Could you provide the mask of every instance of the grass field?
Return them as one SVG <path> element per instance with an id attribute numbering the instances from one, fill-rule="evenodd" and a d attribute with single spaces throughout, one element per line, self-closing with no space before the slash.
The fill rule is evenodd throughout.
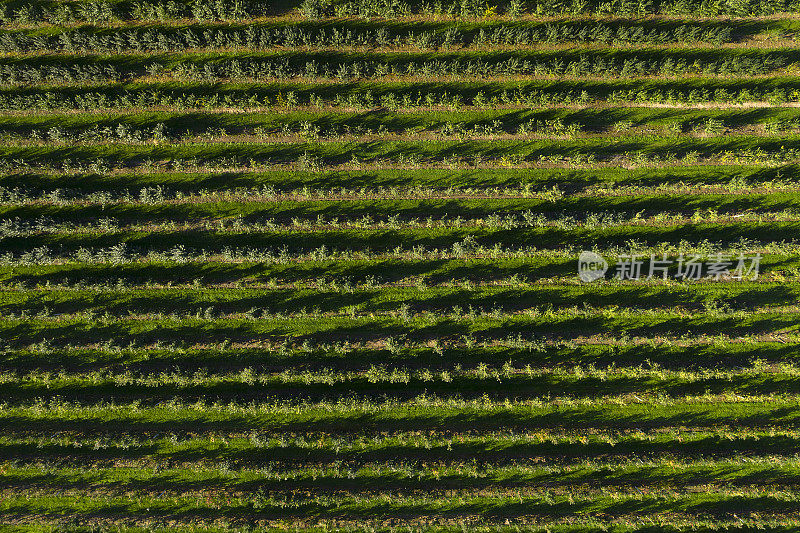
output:
<path id="1" fill-rule="evenodd" d="M 0 531 L 104 531 L 525 532 L 799 531 L 800 513 L 800 3 L 793 0 L 433 0 L 170 0 L 0 0 Z M 583 251 L 605 260 L 609 269 L 587 282 Z"/>

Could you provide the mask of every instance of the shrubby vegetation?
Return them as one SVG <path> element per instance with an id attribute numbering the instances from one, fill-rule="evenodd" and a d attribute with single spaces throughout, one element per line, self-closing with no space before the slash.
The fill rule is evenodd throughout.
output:
<path id="1" fill-rule="evenodd" d="M 296 25 L 277 27 L 248 27 L 244 29 L 211 27 L 124 29 L 101 33 L 93 29 L 67 29 L 51 36 L 16 32 L 0 33 L 0 51 L 25 53 L 46 50 L 58 50 L 68 52 L 168 52 L 187 49 L 267 49 L 276 47 L 321 49 L 355 47 L 411 47 L 424 50 L 491 47 L 500 45 L 519 46 L 551 45 L 574 42 L 616 44 L 725 43 L 732 41 L 731 28 L 723 26 L 710 27 L 694 24 L 681 24 L 673 29 L 651 29 L 641 25 L 617 25 L 604 22 L 586 22 L 578 24 L 545 23 L 528 28 L 511 25 L 498 25 L 476 31 L 451 27 L 437 31 L 390 31 L 385 28 L 371 30 L 351 29 L 347 26 L 316 29 L 309 29 Z"/>
<path id="2" fill-rule="evenodd" d="M 17 0 L 0 3 L 0 482 L 0 515 L 18 530 L 45 531 L 438 531 L 795 531 L 797 527 L 798 299 L 800 292 L 800 118 L 794 1 L 580 0 L 294 0 L 263 2 L 239 0 Z M 578 280 L 579 253 L 600 254 L 609 267 L 592 283 Z"/>
<path id="3" fill-rule="evenodd" d="M 377 17 L 387 18 L 406 17 L 412 15 L 478 18 L 502 14 L 512 17 L 528 14 L 538 16 L 554 16 L 591 14 L 626 16 L 643 16 L 657 14 L 675 16 L 703 16 L 710 17 L 721 16 L 744 17 L 769 15 L 786 12 L 797 12 L 800 6 L 790 0 L 773 0 L 766 2 L 743 1 L 710 2 L 706 0 L 615 0 L 608 2 L 589 0 L 575 0 L 568 2 L 557 0 L 512 0 L 508 2 L 500 2 L 500 7 L 486 0 L 442 0 L 415 2 L 407 0 L 350 0 L 328 3 L 321 0 L 304 0 L 300 10 L 308 18 L 318 18 L 327 16 L 346 17 L 353 16 L 366 18 Z"/>

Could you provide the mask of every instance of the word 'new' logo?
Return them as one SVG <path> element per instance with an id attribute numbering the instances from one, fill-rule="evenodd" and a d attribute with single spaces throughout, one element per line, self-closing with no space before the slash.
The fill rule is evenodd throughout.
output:
<path id="1" fill-rule="evenodd" d="M 580 279 L 584 282 L 591 282 L 599 279 L 603 277 L 608 269 L 608 263 L 603 257 L 596 253 L 589 251 L 584 251 L 579 255 L 578 266 L 578 274 Z"/>

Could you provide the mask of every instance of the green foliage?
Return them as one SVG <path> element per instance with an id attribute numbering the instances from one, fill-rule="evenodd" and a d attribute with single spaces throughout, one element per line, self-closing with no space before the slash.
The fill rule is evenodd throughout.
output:
<path id="1" fill-rule="evenodd" d="M 18 530 L 233 531 L 237 530 L 503 532 L 797 530 L 798 425 L 800 256 L 800 115 L 795 43 L 797 3 L 780 0 L 275 0 L 14 0 L 0 4 L 0 480 L 0 514 Z M 590 250 L 609 267 L 594 283 L 579 279 L 577 259 Z M 639 280 L 614 275 L 625 259 L 641 267 Z M 697 280 L 678 271 L 699 260 L 706 267 Z"/>
<path id="2" fill-rule="evenodd" d="M 312 19 L 318 19 L 324 17 L 326 13 L 326 4 L 321 0 L 304 0 L 300 7 L 300 12 L 307 18 Z"/>

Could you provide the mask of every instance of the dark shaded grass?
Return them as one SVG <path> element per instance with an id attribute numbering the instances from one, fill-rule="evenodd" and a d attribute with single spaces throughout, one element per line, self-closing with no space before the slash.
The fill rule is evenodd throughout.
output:
<path id="1" fill-rule="evenodd" d="M 610 168 L 583 169 L 537 168 L 417 169 L 390 169 L 351 171 L 325 171 L 319 172 L 280 170 L 259 173 L 230 171 L 185 173 L 179 172 L 92 174 L 58 175 L 26 173 L 11 173 L 0 175 L 0 185 L 10 188 L 18 187 L 31 191 L 48 191 L 59 188 L 86 193 L 100 191 L 118 192 L 122 189 L 129 189 L 136 194 L 143 187 L 163 186 L 169 191 L 190 193 L 203 189 L 211 191 L 223 191 L 237 188 L 272 187 L 279 191 L 295 192 L 307 187 L 313 190 L 327 190 L 343 187 L 349 189 L 387 187 L 425 187 L 441 190 L 451 187 L 463 189 L 470 188 L 517 187 L 528 184 L 533 190 L 557 187 L 566 192 L 579 192 L 588 187 L 601 184 L 655 186 L 662 184 L 712 185 L 725 186 L 733 180 L 743 183 L 757 184 L 777 180 L 800 180 L 800 169 L 795 165 L 783 165 L 775 167 L 751 166 L 674 166 L 634 169 Z"/>
<path id="2" fill-rule="evenodd" d="M 322 135 L 334 132 L 377 130 L 384 126 L 387 131 L 401 133 L 408 129 L 437 132 L 447 124 L 455 124 L 470 130 L 477 125 L 492 125 L 496 120 L 504 131 L 513 133 L 523 124 L 536 120 L 543 127 L 545 121 L 561 120 L 566 125 L 578 123 L 588 132 L 600 132 L 608 130 L 620 122 L 631 122 L 634 127 L 655 128 L 680 123 L 685 133 L 702 126 L 710 119 L 719 120 L 729 129 L 767 123 L 773 121 L 791 122 L 800 119 L 800 109 L 787 107 L 707 109 L 650 108 L 642 107 L 614 107 L 605 109 L 593 108 L 552 108 L 501 110 L 492 109 L 461 111 L 438 110 L 398 112 L 383 108 L 361 111 L 332 110 L 327 112 L 310 110 L 276 111 L 271 113 L 253 112 L 232 114 L 215 111 L 158 112 L 142 111 L 69 114 L 50 113 L 0 116 L 0 131 L 26 136 L 33 131 L 45 132 L 54 127 L 71 134 L 79 134 L 89 128 L 116 128 L 120 123 L 135 129 L 150 130 L 159 124 L 164 124 L 168 135 L 201 134 L 212 128 L 224 128 L 228 134 L 250 134 L 258 126 L 269 132 L 279 132 L 286 123 L 297 127 L 301 122 L 308 121 L 319 127 Z"/>
<path id="3" fill-rule="evenodd" d="M 198 344 L 229 342 L 253 343 L 290 341 L 315 343 L 332 342 L 369 342 L 402 336 L 410 341 L 427 342 L 434 340 L 461 340 L 467 335 L 478 342 L 520 336 L 524 339 L 538 338 L 573 339 L 586 336 L 603 335 L 630 337 L 721 335 L 737 336 L 793 333 L 798 329 L 796 313 L 762 313 L 739 316 L 735 314 L 702 313 L 688 317 L 666 314 L 649 316 L 645 314 L 634 317 L 607 317 L 599 314 L 584 316 L 561 315 L 532 317 L 521 315 L 507 315 L 503 318 L 456 319 L 433 316 L 428 320 L 417 319 L 409 323 L 396 317 L 364 317 L 322 316 L 260 319 L 205 319 L 197 318 L 165 319 L 103 320 L 83 318 L 52 320 L 13 320 L 0 323 L 0 333 L 9 347 L 19 347 L 47 341 L 57 348 L 68 344 L 115 343 L 123 346 L 138 342 L 140 346 L 157 342 L 174 343 L 179 347 L 188 347 Z"/>
<path id="4" fill-rule="evenodd" d="M 42 407 L 8 408 L 0 414 L 0 428 L 8 434 L 49 435 L 64 432 L 86 435 L 174 433 L 237 432 L 261 431 L 265 435 L 326 433 L 331 435 L 370 436 L 402 431 L 435 432 L 444 435 L 463 432 L 559 430 L 642 430 L 667 427 L 702 428 L 722 426 L 734 428 L 797 428 L 800 411 L 794 399 L 768 401 L 716 402 L 679 401 L 673 404 L 634 403 L 623 405 L 600 402 L 578 406 L 509 404 L 481 402 L 452 406 L 419 403 L 388 405 L 376 408 L 374 404 L 349 407 L 343 404 L 318 408 L 312 404 L 300 409 L 287 409 L 270 405 L 251 411 L 196 405 L 189 407 L 169 403 L 153 408 L 81 408 L 71 405 L 52 412 L 42 411 Z"/>
<path id="5" fill-rule="evenodd" d="M 742 95 L 741 91 L 748 91 L 750 95 L 745 101 L 749 101 L 776 97 L 777 101 L 795 100 L 794 91 L 800 91 L 800 78 L 789 76 L 726 77 L 688 77 L 675 79 L 655 78 L 604 80 L 587 79 L 575 80 L 568 79 L 499 81 L 492 80 L 458 81 L 441 80 L 395 81 L 348 81 L 333 83 L 317 83 L 286 81 L 258 83 L 215 82 L 98 83 L 81 86 L 45 86 L 8 88 L 0 91 L 0 96 L 40 97 L 44 100 L 49 99 L 54 105 L 36 104 L 31 100 L 30 106 L 47 108 L 58 107 L 57 103 L 88 95 L 104 95 L 110 101 L 125 97 L 132 103 L 125 105 L 115 103 L 112 108 L 171 105 L 176 101 L 187 97 L 208 98 L 205 102 L 194 104 L 199 107 L 225 107 L 224 97 L 247 102 L 254 98 L 257 106 L 267 98 L 274 103 L 292 91 L 302 103 L 308 103 L 310 95 L 333 101 L 338 97 L 346 99 L 351 95 L 363 96 L 369 91 L 376 99 L 392 93 L 400 102 L 405 94 L 414 101 L 428 94 L 461 98 L 462 103 L 470 103 L 479 92 L 488 98 L 501 97 L 505 91 L 511 94 L 513 103 L 516 93 L 550 96 L 545 104 L 568 103 L 563 95 L 571 95 L 574 103 L 584 91 L 588 98 L 604 100 L 616 92 L 636 94 L 661 94 L 659 101 L 667 98 L 671 91 L 678 100 L 689 98 L 690 91 L 697 91 L 692 101 L 702 102 L 713 99 L 716 91 L 727 91 L 726 103 L 735 102 Z M 211 99 L 215 94 L 219 100 L 215 104 Z M 532 104 L 512 104 L 523 108 Z M 779 98 L 774 91 L 783 92 Z"/>
<path id="6" fill-rule="evenodd" d="M 69 382 L 67 378 L 50 383 L 4 382 L 3 400 L 9 405 L 24 405 L 38 399 L 47 401 L 56 399 L 86 405 L 101 402 L 129 403 L 138 402 L 145 406 L 174 400 L 190 403 L 198 401 L 219 402 L 276 401 L 303 402 L 336 401 L 343 398 L 381 403 L 387 401 L 405 401 L 427 394 L 442 398 L 513 400 L 548 399 L 552 397 L 567 397 L 581 399 L 612 397 L 619 395 L 659 395 L 676 396 L 714 394 L 775 395 L 800 393 L 800 377 L 775 373 L 763 376 L 747 375 L 692 379 L 643 377 L 639 378 L 610 375 L 605 377 L 543 376 L 529 377 L 522 375 L 484 379 L 458 376 L 448 383 L 424 381 L 416 377 L 405 383 L 371 382 L 365 377 L 355 378 L 345 383 L 325 384 L 282 383 L 278 381 L 250 383 L 238 380 L 180 385 L 162 383 L 151 385 L 116 385 L 111 376 L 108 381 L 97 383 Z"/>
<path id="7" fill-rule="evenodd" d="M 319 348 L 285 353 L 267 348 L 196 348 L 181 350 L 171 350 L 163 348 L 113 350 L 87 349 L 55 349 L 48 351 L 5 350 L 0 355 L 0 367 L 5 371 L 20 371 L 44 370 L 72 372 L 106 370 L 110 372 L 159 373 L 179 369 L 185 372 L 205 371 L 211 374 L 223 374 L 250 369 L 256 372 L 305 371 L 359 371 L 374 365 L 419 370 L 425 368 L 434 372 L 449 370 L 459 364 L 466 368 L 474 368 L 482 362 L 499 369 L 507 360 L 519 367 L 571 369 L 577 366 L 605 369 L 612 367 L 659 367 L 671 370 L 735 369 L 749 366 L 759 360 L 765 365 L 798 364 L 800 349 L 796 343 L 768 342 L 732 343 L 721 342 L 712 344 L 664 345 L 658 343 L 621 345 L 597 344 L 569 346 L 543 346 L 535 350 L 502 346 L 482 347 L 445 346 L 439 354 L 430 348 L 412 348 L 391 352 L 387 349 L 362 349 L 344 352 Z"/>
<path id="8" fill-rule="evenodd" d="M 360 499 L 330 502 L 309 499 L 292 501 L 290 505 L 263 497 L 253 501 L 252 497 L 223 503 L 174 498 L 167 499 L 143 498 L 137 500 L 109 497 L 88 500 L 61 496 L 57 497 L 17 498 L 7 500 L 1 510 L 9 516 L 41 515 L 60 516 L 78 516 L 83 520 L 151 519 L 193 523 L 224 519 L 240 524 L 258 520 L 295 518 L 332 519 L 358 519 L 373 518 L 410 520 L 424 518 L 455 519 L 478 515 L 488 521 L 518 517 L 553 519 L 578 515 L 599 518 L 639 516 L 643 513 L 659 516 L 680 513 L 711 519 L 781 515 L 798 511 L 796 502 L 777 496 L 744 496 L 714 493 L 703 493 L 673 497 L 654 495 L 625 497 L 601 496 L 571 501 L 564 497 L 490 495 L 469 498 L 453 497 L 424 501 L 402 498 Z"/>
<path id="9" fill-rule="evenodd" d="M 294 219 L 316 224 L 322 216 L 323 223 L 335 219 L 341 223 L 356 222 L 367 216 L 377 223 L 386 223 L 389 217 L 399 217 L 397 222 L 401 224 L 413 219 L 423 222 L 429 217 L 436 219 L 480 219 L 491 216 L 513 216 L 518 224 L 526 224 L 524 217 L 527 213 L 544 215 L 551 220 L 571 216 L 575 222 L 582 222 L 589 214 L 620 217 L 629 221 L 635 216 L 646 217 L 665 214 L 690 218 L 698 211 L 713 211 L 719 216 L 747 213 L 776 213 L 786 210 L 800 212 L 800 189 L 796 191 L 714 194 L 701 193 L 637 194 L 614 196 L 565 196 L 557 199 L 529 198 L 480 198 L 380 199 L 335 199 L 317 200 L 255 199 L 246 195 L 234 200 L 195 199 L 182 203 L 117 204 L 71 205 L 33 204 L 0 206 L 0 217 L 9 219 L 32 220 L 42 216 L 55 223 L 94 223 L 98 219 L 112 217 L 119 224 L 144 224 L 168 221 L 175 222 L 237 218 L 246 223 L 262 223 L 266 221 L 290 225 Z M 605 222 L 599 224 L 609 230 L 614 227 Z M 297 228 L 299 234 L 310 230 Z M 635 235 L 638 230 L 628 230 Z"/>
<path id="10" fill-rule="evenodd" d="M 774 306 L 794 306 L 800 299 L 800 285 L 783 282 L 763 283 L 742 282 L 662 285 L 625 284 L 615 285 L 550 285 L 519 287 L 486 287 L 466 289 L 459 287 L 430 287 L 421 290 L 413 287 L 355 288 L 348 290 L 297 288 L 265 289 L 185 289 L 60 290 L 0 291 L 0 313 L 36 315 L 46 310 L 53 314 L 85 312 L 123 316 L 133 313 L 201 313 L 211 306 L 215 314 L 255 312 L 256 316 L 271 312 L 295 312 L 312 309 L 322 312 L 344 312 L 353 306 L 360 313 L 397 311 L 404 303 L 410 313 L 429 311 L 449 312 L 456 306 L 465 310 L 469 305 L 477 310 L 503 309 L 510 312 L 532 308 L 556 310 L 560 308 L 588 306 L 598 308 L 616 306 L 622 309 L 672 309 L 677 307 L 697 311 L 709 306 L 725 306 L 730 310 L 746 310 Z"/>
<path id="11" fill-rule="evenodd" d="M 423 492 L 436 497 L 449 490 L 496 490 L 501 494 L 509 489 L 553 489 L 610 487 L 629 490 L 634 487 L 655 490 L 668 486 L 683 489 L 694 486 L 724 484 L 726 488 L 766 485 L 777 489 L 795 487 L 799 479 L 797 469 L 790 466 L 767 466 L 724 463 L 719 465 L 661 466 L 580 467 L 568 472 L 547 473 L 543 470 L 528 470 L 509 468 L 503 471 L 490 469 L 474 474 L 439 473 L 425 467 L 409 472 L 370 471 L 358 473 L 352 477 L 315 472 L 304 475 L 295 474 L 281 480 L 255 473 L 229 474 L 175 469 L 165 472 L 140 472 L 123 469 L 119 471 L 99 470 L 95 472 L 62 470 L 49 472 L 11 471 L 0 475 L 0 487 L 9 490 L 105 490 L 119 493 L 134 491 L 146 493 L 163 492 L 170 494 L 203 490 L 223 490 L 250 493 L 260 491 L 278 494 L 297 491 L 313 494 L 333 493 L 339 495 L 396 492 Z"/>
<path id="12" fill-rule="evenodd" d="M 364 259 L 342 260 L 333 259 L 278 263 L 247 261 L 236 263 L 210 261 L 179 263 L 171 261 L 95 264 L 76 263 L 70 264 L 54 264 L 0 265 L 0 280 L 7 283 L 20 283 L 24 286 L 55 284 L 73 285 L 77 283 L 110 284 L 169 284 L 245 283 L 286 282 L 314 282 L 320 279 L 335 280 L 341 283 L 363 283 L 371 281 L 386 283 L 400 282 L 409 278 L 419 278 L 430 284 L 467 280 L 477 283 L 505 280 L 515 275 L 524 280 L 533 281 L 545 278 L 567 276 L 577 280 L 577 254 L 573 257 L 551 257 L 535 255 L 523 258 L 467 257 L 463 259 Z M 762 257 L 760 273 L 764 274 L 784 272 L 800 266 L 800 259 L 785 255 L 769 254 Z M 643 258 L 643 272 L 649 272 L 649 258 Z M 608 259 L 615 259 L 612 253 Z"/>
<path id="13" fill-rule="evenodd" d="M 74 253 L 80 248 L 108 248 L 125 242 L 129 252 L 168 252 L 181 245 L 188 252 L 221 253 L 224 248 L 241 249 L 257 249 L 278 254 L 283 248 L 290 253 L 309 253 L 324 246 L 327 251 L 356 251 L 391 252 L 398 248 L 409 250 L 414 246 L 428 249 L 449 250 L 469 237 L 475 244 L 487 247 L 500 246 L 517 248 L 535 247 L 540 250 L 566 250 L 619 247 L 630 250 L 632 240 L 636 241 L 635 250 L 664 243 L 697 243 L 708 241 L 720 246 L 740 246 L 742 242 L 749 242 L 749 248 L 772 242 L 795 242 L 800 226 L 798 222 L 732 222 L 723 224 L 691 223 L 668 226 L 615 226 L 593 230 L 579 229 L 569 230 L 549 227 L 504 229 L 467 228 L 348 229 L 318 231 L 310 230 L 294 230 L 254 232 L 199 230 L 173 231 L 121 231 L 113 233 L 68 233 L 64 232 L 8 237 L 0 243 L 0 252 L 12 252 L 18 255 L 37 247 L 45 247 L 58 254 Z M 609 268 L 608 278 L 615 273 Z"/>
<path id="14" fill-rule="evenodd" d="M 174 444 L 162 435 L 125 431 L 116 434 L 104 431 L 96 435 L 83 435 L 67 429 L 56 435 L 82 439 L 107 438 L 129 440 L 123 443 L 107 442 L 100 449 L 80 444 L 61 444 L 40 440 L 13 440 L 14 432 L 9 433 L 9 440 L 0 443 L 0 455 L 23 466 L 53 461 L 64 467 L 112 466 L 120 462 L 141 461 L 152 464 L 183 466 L 197 464 L 211 467 L 225 461 L 234 468 L 257 468 L 271 466 L 277 470 L 307 467 L 323 468 L 332 464 L 354 469 L 384 464 L 388 466 L 410 466 L 415 468 L 456 466 L 465 461 L 477 467 L 490 468 L 537 464 L 572 465 L 588 460 L 602 461 L 626 461 L 667 459 L 680 460 L 736 460 L 744 457 L 785 456 L 798 447 L 798 439 L 790 435 L 762 433 L 731 436 L 730 431 L 696 433 L 673 428 L 660 428 L 645 438 L 619 436 L 606 443 L 590 433 L 584 441 L 573 438 L 539 440 L 523 436 L 513 437 L 455 435 L 444 440 L 421 437 L 396 443 L 390 435 L 369 445 L 352 447 L 329 441 L 317 447 L 299 446 L 289 434 L 287 442 L 255 445 L 250 441 L 228 437 L 228 444 L 223 444 L 218 434 L 211 433 L 212 440 L 204 433 L 168 433 L 192 439 Z M 775 476 L 772 482 L 792 485 L 792 481 Z M 41 438 L 48 439 L 51 435 L 43 434 Z M 728 482 L 736 482 L 729 475 Z M 255 432 L 256 437 L 266 436 Z"/>

